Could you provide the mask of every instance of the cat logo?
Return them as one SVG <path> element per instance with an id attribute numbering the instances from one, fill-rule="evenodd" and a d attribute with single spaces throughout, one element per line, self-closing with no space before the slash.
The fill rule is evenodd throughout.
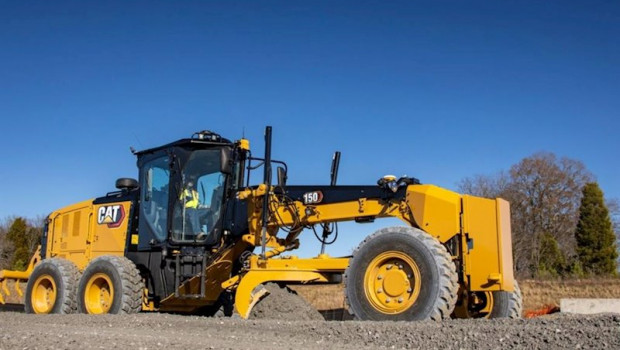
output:
<path id="1" fill-rule="evenodd" d="M 106 223 L 109 228 L 115 228 L 120 226 L 125 216 L 124 209 L 122 205 L 111 205 L 109 206 L 102 206 L 98 209 L 97 220 L 98 224 L 102 225 Z"/>

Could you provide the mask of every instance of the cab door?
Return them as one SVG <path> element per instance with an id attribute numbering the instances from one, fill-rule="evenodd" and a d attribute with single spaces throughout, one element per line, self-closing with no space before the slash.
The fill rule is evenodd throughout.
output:
<path id="1" fill-rule="evenodd" d="M 168 155 L 164 153 L 160 153 L 147 158 L 141 165 L 140 174 L 140 202 L 138 232 L 139 230 L 138 251 L 151 250 L 154 245 L 158 245 L 166 241 L 168 228 L 168 213 L 170 186 L 170 161 Z"/>

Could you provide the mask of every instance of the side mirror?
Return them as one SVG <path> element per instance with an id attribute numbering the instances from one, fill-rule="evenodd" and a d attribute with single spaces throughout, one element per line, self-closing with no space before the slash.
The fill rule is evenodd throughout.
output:
<path id="1" fill-rule="evenodd" d="M 231 174 L 232 172 L 232 165 L 231 161 L 232 157 L 232 153 L 230 149 L 228 148 L 223 148 L 221 149 L 220 160 L 220 171 L 225 174 Z"/>
<path id="2" fill-rule="evenodd" d="M 117 189 L 126 190 L 131 190 L 139 187 L 138 181 L 132 178 L 118 178 L 115 185 Z"/>
<path id="3" fill-rule="evenodd" d="M 278 186 L 280 187 L 284 187 L 286 186 L 287 176 L 286 170 L 282 167 L 280 165 L 277 169 L 277 176 Z"/>

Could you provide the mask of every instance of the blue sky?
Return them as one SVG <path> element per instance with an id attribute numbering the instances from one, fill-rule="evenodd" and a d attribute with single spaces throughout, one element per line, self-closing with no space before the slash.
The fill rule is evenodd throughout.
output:
<path id="1" fill-rule="evenodd" d="M 42 216 L 57 208 L 113 190 L 116 177 L 136 176 L 135 160 L 128 146 L 143 149 L 188 136 L 196 130 L 210 129 L 237 140 L 244 130 L 255 152 L 262 153 L 264 125 L 274 126 L 274 157 L 288 162 L 291 184 L 328 184 L 331 155 L 335 150 L 343 151 L 339 184 L 371 184 L 384 174 L 409 175 L 453 190 L 462 177 L 499 171 L 540 150 L 580 160 L 595 174 L 607 197 L 620 197 L 617 130 L 620 126 L 620 3 L 613 1 L 490 1 L 486 2 L 442 1 L 347 2 L 339 1 L 158 2 L 0 1 L 0 215 Z M 378 225 L 360 226 L 344 225 L 334 253 L 347 252 Z M 302 253 L 315 253 L 316 245 L 307 243 Z"/>

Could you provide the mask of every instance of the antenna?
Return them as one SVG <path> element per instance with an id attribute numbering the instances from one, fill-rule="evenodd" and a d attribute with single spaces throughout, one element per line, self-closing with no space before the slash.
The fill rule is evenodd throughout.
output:
<path id="1" fill-rule="evenodd" d="M 143 146 L 136 134 L 133 132 L 132 133 L 132 134 L 140 146 L 140 147 L 144 147 Z"/>
<path id="2" fill-rule="evenodd" d="M 134 132 L 131 132 L 134 137 L 138 143 L 141 149 L 145 149 L 145 148 L 142 144 L 137 136 Z M 132 147 L 130 147 L 131 152 L 134 154 L 136 153 L 135 149 Z"/>

